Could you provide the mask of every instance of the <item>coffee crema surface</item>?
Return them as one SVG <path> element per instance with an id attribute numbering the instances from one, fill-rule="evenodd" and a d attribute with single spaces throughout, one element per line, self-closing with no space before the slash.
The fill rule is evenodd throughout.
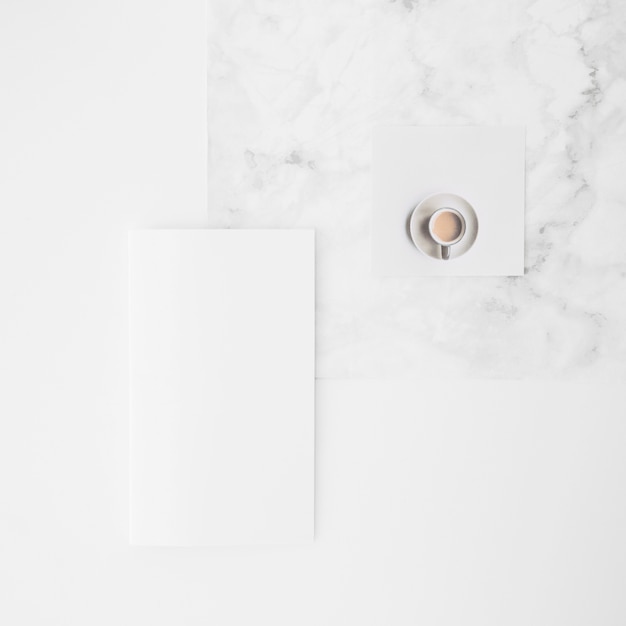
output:
<path id="1" fill-rule="evenodd" d="M 449 211 L 446 211 L 439 214 L 435 220 L 431 231 L 442 241 L 449 242 L 456 240 L 461 234 L 463 226 L 460 217 L 454 213 Z"/>

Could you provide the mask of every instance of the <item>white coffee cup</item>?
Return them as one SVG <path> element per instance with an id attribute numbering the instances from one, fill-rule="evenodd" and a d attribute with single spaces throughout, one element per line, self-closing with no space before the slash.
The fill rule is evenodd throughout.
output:
<path id="1" fill-rule="evenodd" d="M 428 231 L 432 239 L 441 246 L 441 256 L 442 260 L 448 260 L 450 257 L 450 247 L 460 242 L 464 237 L 466 230 L 466 222 L 464 217 L 458 210 L 448 207 L 442 207 L 435 211 L 431 216 L 428 223 Z"/>

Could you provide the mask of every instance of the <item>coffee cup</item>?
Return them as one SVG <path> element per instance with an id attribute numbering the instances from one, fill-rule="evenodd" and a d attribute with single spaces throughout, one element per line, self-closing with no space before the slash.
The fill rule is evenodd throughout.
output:
<path id="1" fill-rule="evenodd" d="M 450 248 L 462 240 L 466 231 L 466 224 L 464 216 L 458 210 L 448 207 L 442 207 L 435 211 L 431 216 L 428 223 L 428 231 L 432 239 L 441 246 L 441 256 L 442 260 L 448 260 L 450 257 Z"/>

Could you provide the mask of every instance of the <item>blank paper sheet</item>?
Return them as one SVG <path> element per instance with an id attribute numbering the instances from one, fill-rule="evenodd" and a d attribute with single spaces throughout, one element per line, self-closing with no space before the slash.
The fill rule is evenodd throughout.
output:
<path id="1" fill-rule="evenodd" d="M 310 542 L 313 538 L 314 508 L 314 231 L 305 230 L 149 230 L 129 233 L 130 305 L 130 542 L 139 545 L 237 545 Z"/>

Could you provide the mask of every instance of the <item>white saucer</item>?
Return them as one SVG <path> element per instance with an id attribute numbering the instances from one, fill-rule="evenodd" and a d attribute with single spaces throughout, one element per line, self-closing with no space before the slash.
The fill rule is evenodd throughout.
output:
<path id="1" fill-rule="evenodd" d="M 444 207 L 454 208 L 462 214 L 466 222 L 466 234 L 460 242 L 450 247 L 450 260 L 460 257 L 468 251 L 475 243 L 478 233 L 478 219 L 476 213 L 467 200 L 455 194 L 447 193 L 436 193 L 425 198 L 416 206 L 411 215 L 409 225 L 410 235 L 414 244 L 422 253 L 436 260 L 441 260 L 441 246 L 432 239 L 428 231 L 428 223 L 431 216 L 437 209 Z"/>

